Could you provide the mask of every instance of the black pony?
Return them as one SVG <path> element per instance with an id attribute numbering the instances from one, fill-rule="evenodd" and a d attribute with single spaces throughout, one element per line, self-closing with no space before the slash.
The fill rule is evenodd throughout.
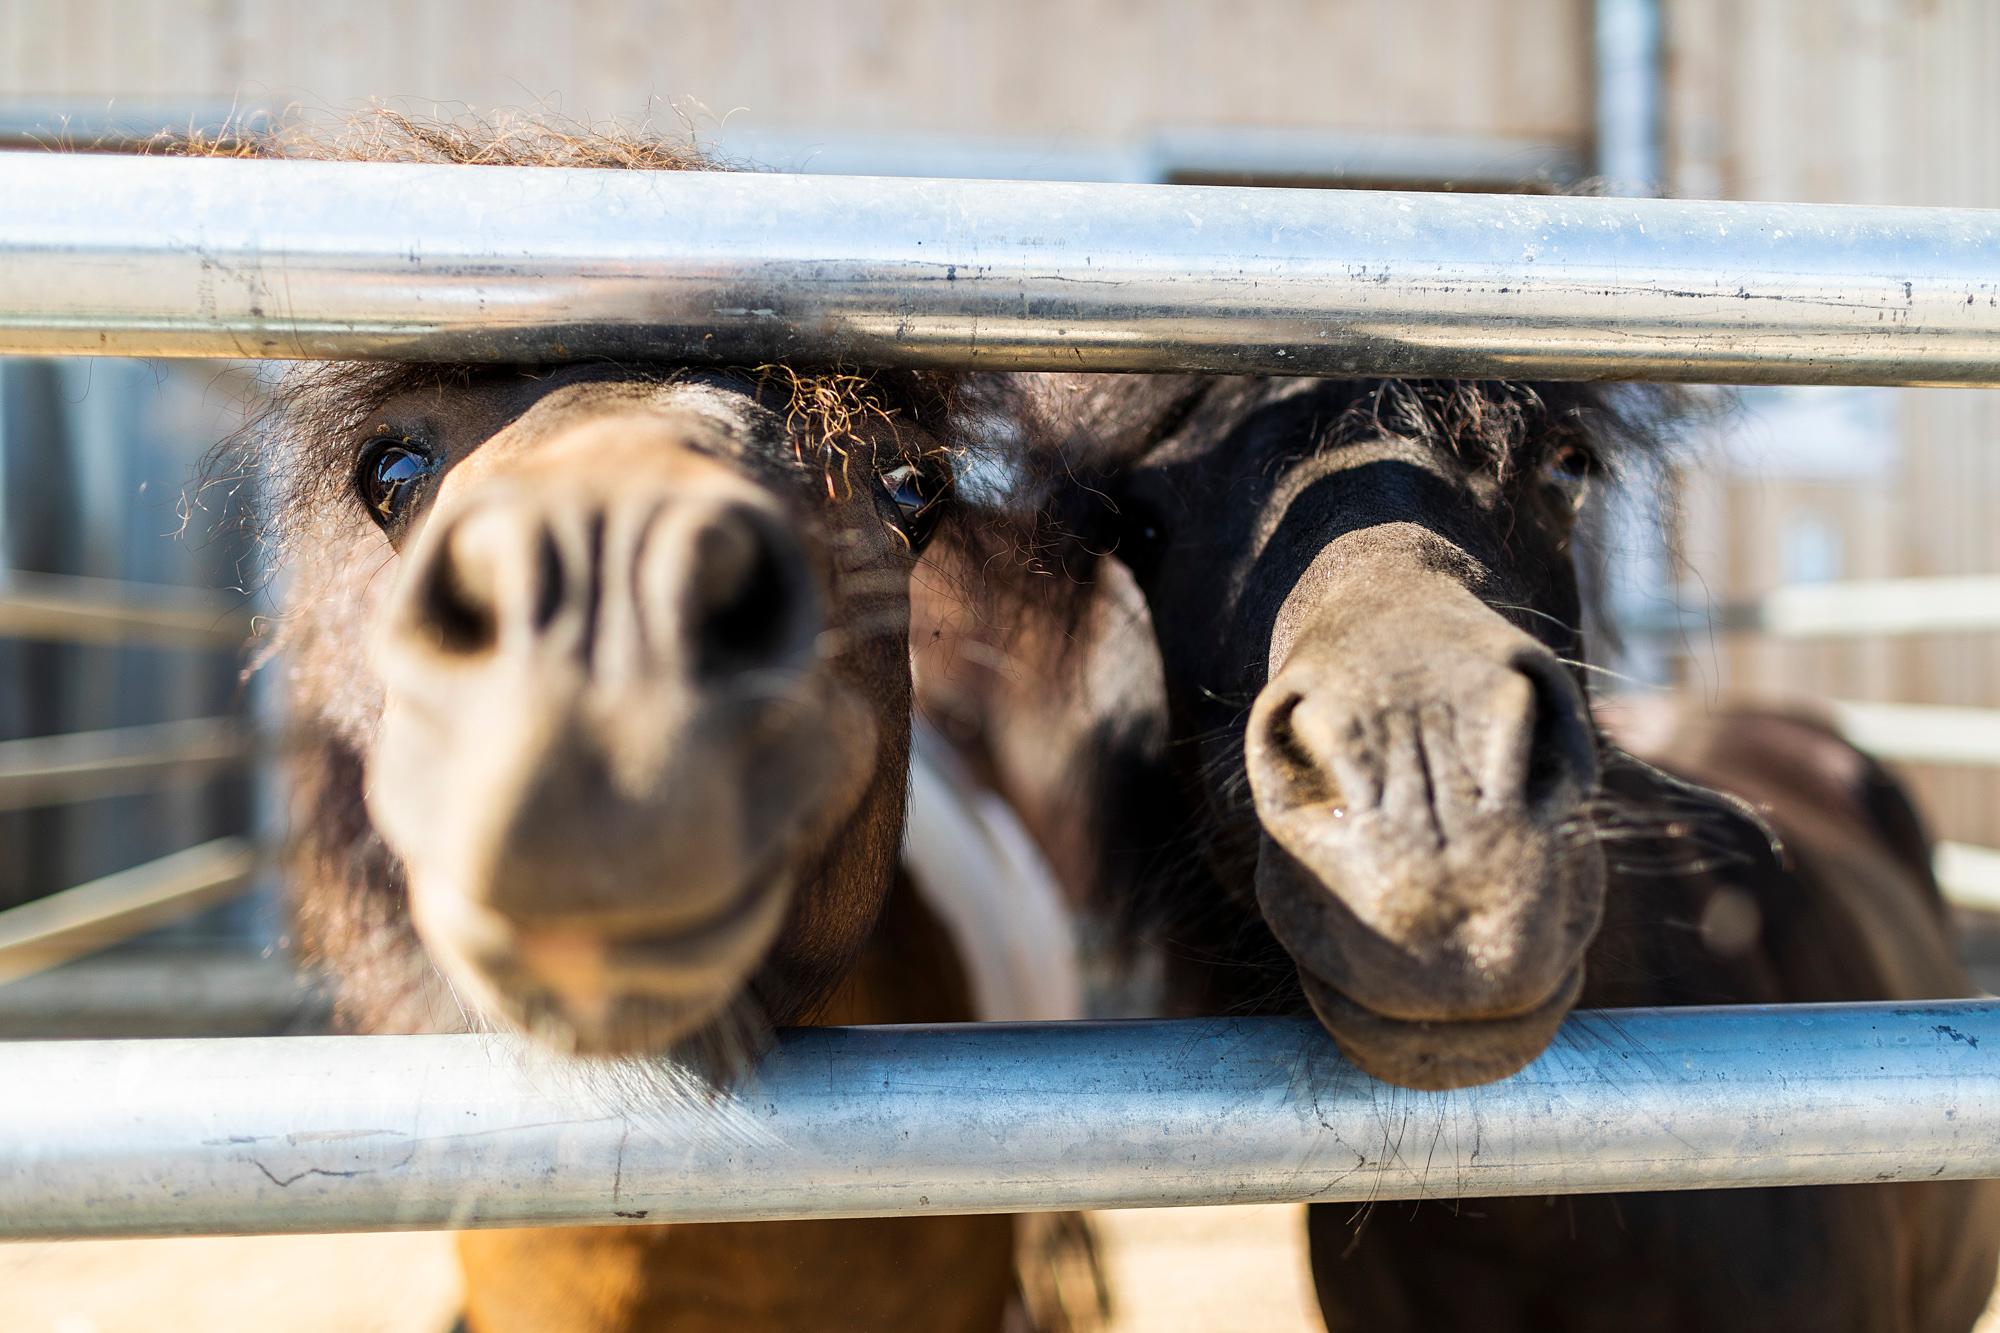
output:
<path id="1" fill-rule="evenodd" d="M 987 579 L 996 599 L 1025 585 L 1046 614 L 983 657 L 1010 669 L 933 674 L 924 694 L 956 721 L 1077 889 L 1097 896 L 1128 947 L 1158 950 L 1175 1013 L 1312 1011 L 1357 1066 L 1396 1085 L 1445 1090 L 1505 1077 L 1539 1055 L 1572 1007 L 1891 999 L 1967 995 L 1914 811 L 1884 771 L 1812 720 L 1761 713 L 1655 718 L 1645 761 L 1610 741 L 1588 707 L 1576 558 L 1578 513 L 1612 468 L 1645 463 L 1671 397 L 1587 386 L 1244 378 L 1074 376 L 1035 381 L 1045 436 L 1026 579 Z M 1330 1329 L 1967 1329 L 1994 1281 L 2000 1190 L 1984 1182 L 1425 1203 L 1373 1211 L 1312 1210 L 1314 1269 Z"/>

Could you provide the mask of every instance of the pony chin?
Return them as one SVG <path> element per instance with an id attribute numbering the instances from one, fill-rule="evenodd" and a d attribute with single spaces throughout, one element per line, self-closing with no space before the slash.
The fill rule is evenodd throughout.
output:
<path id="1" fill-rule="evenodd" d="M 1582 992 L 1585 971 L 1579 962 L 1549 999 L 1527 1013 L 1502 1018 L 1453 1021 L 1404 1020 L 1377 1014 L 1301 968 L 1298 976 L 1310 1008 L 1344 1055 L 1362 1071 L 1389 1083 L 1418 1090 L 1439 1091 L 1482 1085 L 1513 1075 L 1534 1061 L 1548 1047 Z"/>

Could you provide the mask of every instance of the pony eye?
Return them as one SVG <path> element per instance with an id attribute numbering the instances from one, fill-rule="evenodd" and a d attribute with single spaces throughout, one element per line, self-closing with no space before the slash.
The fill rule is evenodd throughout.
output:
<path id="1" fill-rule="evenodd" d="M 881 473 L 880 482 L 896 513 L 895 530 L 905 539 L 912 551 L 920 551 L 934 533 L 945 508 L 941 503 L 949 489 L 949 483 L 925 471 L 915 464 L 903 463 Z"/>
<path id="2" fill-rule="evenodd" d="M 428 449 L 407 437 L 385 437 L 373 441 L 363 449 L 357 465 L 355 480 L 356 491 L 373 520 L 386 531 L 394 529 L 407 519 L 411 505 L 427 480 L 438 470 L 436 457 Z"/>
<path id="3" fill-rule="evenodd" d="M 1146 508 L 1127 502 L 1120 509 L 1111 552 L 1127 569 L 1142 587 L 1149 584 L 1157 572 L 1169 542 L 1167 531 L 1156 515 Z"/>
<path id="4" fill-rule="evenodd" d="M 1581 505 L 1588 490 L 1589 483 L 1597 470 L 1596 460 L 1588 451 L 1578 446 L 1570 445 L 1556 450 L 1543 465 L 1542 476 L 1543 482 L 1561 492 L 1573 508 Z"/>

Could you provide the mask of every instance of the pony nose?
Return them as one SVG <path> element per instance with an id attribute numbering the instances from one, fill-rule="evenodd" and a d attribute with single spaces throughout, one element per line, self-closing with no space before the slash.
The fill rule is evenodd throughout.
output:
<path id="1" fill-rule="evenodd" d="M 720 507 L 675 528 L 671 540 L 658 542 L 643 554 L 640 581 L 661 584 L 654 591 L 657 600 L 664 600 L 681 567 L 687 569 L 687 592 L 681 626 L 697 679 L 719 681 L 736 673 L 789 664 L 804 656 L 811 644 L 811 588 L 804 556 L 792 534 L 758 511 L 740 504 Z"/>
<path id="2" fill-rule="evenodd" d="M 1482 774 L 1485 787 L 1503 801 L 1518 801 L 1532 818 L 1552 824 L 1575 812 L 1597 780 L 1594 729 L 1583 694 L 1558 660 L 1544 649 L 1517 652 L 1499 686 Z"/>
<path id="3" fill-rule="evenodd" d="M 804 549 L 780 518 L 739 499 L 645 490 L 620 496 L 542 494 L 509 485 L 491 495 L 473 497 L 424 543 L 407 577 L 411 593 L 391 637 L 463 666 L 487 665 L 518 656 L 567 658 L 593 678 L 630 680 L 670 674 L 718 687 L 748 673 L 803 666 L 810 658 L 820 611 Z"/>
<path id="4" fill-rule="evenodd" d="M 1260 696 L 1251 721 L 1248 756 L 1258 790 L 1293 808 L 1317 806 L 1346 815 L 1374 811 L 1421 822 L 1444 833 L 1462 813 L 1521 813 L 1539 825 L 1553 825 L 1575 811 L 1595 781 L 1595 751 L 1582 694 L 1551 654 L 1533 648 L 1491 665 L 1458 662 L 1464 670 L 1386 708 L 1376 706 L 1376 694 L 1319 663 L 1299 663 L 1280 673 Z"/>

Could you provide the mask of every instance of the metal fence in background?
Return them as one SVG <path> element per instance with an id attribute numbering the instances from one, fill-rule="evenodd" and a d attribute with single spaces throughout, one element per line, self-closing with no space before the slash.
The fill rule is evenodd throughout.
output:
<path id="1" fill-rule="evenodd" d="M 1644 617 L 1623 627 L 1627 633 L 1687 649 L 1708 633 L 1755 636 L 1785 640 L 1887 638 L 1966 633 L 2000 633 L 2000 575 L 1838 581 L 1778 587 L 1753 602 L 1727 603 L 1704 613 L 1700 593 L 1690 588 L 1676 599 L 1680 609 Z M 2000 768 L 2000 709 L 1833 699 L 1819 704 L 1850 742 L 1889 762 Z M 2000 911 L 2000 850 L 1947 841 L 1939 845 L 1933 866 L 1946 897 L 1962 906 L 1983 911 Z"/>
<path id="2" fill-rule="evenodd" d="M 593 356 L 1096 370 L 1184 370 L 2000 386 L 2000 213 L 1425 194 L 55 157 L 0 159 L 0 352 L 537 361 Z M 635 1065 L 599 1080 L 544 1064 L 515 1044 L 473 1037 L 0 1046 L 0 1084 L 37 1090 L 0 1107 L 0 1232 L 18 1236 L 417 1227 L 882 1214 L 1292 1199 L 1362 1199 L 2000 1175 L 2000 1031 L 1991 1005 L 1951 1004 L 1579 1015 L 1528 1074 L 1484 1089 L 1432 1095 L 1387 1088 L 1354 1072 L 1311 1025 L 1279 1021 L 789 1034 L 751 1083 L 716 1097 Z M 99 781 L 175 746 L 98 735 L 83 759 L 29 755 L 51 782 Z"/>
<path id="3" fill-rule="evenodd" d="M 63 962 L 172 926 L 169 935 L 145 944 L 213 958 L 262 952 L 278 919 L 273 903 L 247 900 L 260 882 L 248 841 L 258 836 L 251 692 L 241 679 L 250 598 L 202 588 L 240 580 L 245 547 L 226 510 L 185 525 L 182 505 L 200 457 L 226 428 L 236 393 L 213 368 L 43 360 L 0 363 L 0 981 L 0 1036 L 63 1029 L 68 1016 L 45 1013 L 49 988 L 17 984 Z M 145 959 L 129 950 L 94 967 L 99 990 L 116 986 L 126 964 L 145 968 Z M 111 1032 L 155 1030 L 153 1018 L 141 1021 Z"/>

